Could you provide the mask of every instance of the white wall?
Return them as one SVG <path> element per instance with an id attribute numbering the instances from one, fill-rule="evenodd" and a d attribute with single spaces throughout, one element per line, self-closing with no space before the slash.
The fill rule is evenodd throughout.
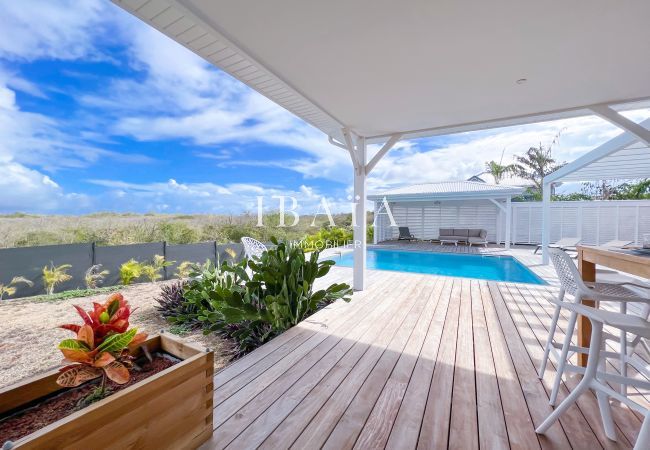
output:
<path id="1" fill-rule="evenodd" d="M 650 200 L 637 201 L 628 200 L 624 201 L 551 202 L 551 243 L 563 237 L 580 237 L 585 244 L 601 244 L 613 239 L 628 240 L 641 243 L 643 239 L 643 234 L 650 233 Z M 487 229 L 489 241 L 503 241 L 505 232 L 505 216 L 500 214 L 496 206 L 487 200 L 478 200 L 462 202 L 440 202 L 436 204 L 432 202 L 390 203 L 395 220 L 399 226 L 408 226 L 415 236 L 422 239 L 433 239 L 438 236 L 439 228 L 465 227 Z M 541 202 L 512 202 L 512 236 L 515 243 L 541 243 L 542 211 Z M 375 232 L 379 241 L 398 238 L 398 229 L 390 227 L 387 215 L 378 215 Z"/>

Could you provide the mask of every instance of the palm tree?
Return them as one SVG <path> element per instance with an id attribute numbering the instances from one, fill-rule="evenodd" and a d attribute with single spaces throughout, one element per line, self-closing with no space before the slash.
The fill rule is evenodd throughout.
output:
<path id="1" fill-rule="evenodd" d="M 543 177 L 555 170 L 555 161 L 551 156 L 549 151 L 541 145 L 538 147 L 530 147 L 526 153 L 522 156 L 515 156 L 516 163 L 515 166 L 515 173 L 522 178 L 533 182 L 536 188 L 541 191 Z"/>
<path id="2" fill-rule="evenodd" d="M 530 147 L 526 153 L 522 156 L 515 156 L 514 174 L 522 178 L 533 182 L 535 188 L 538 192 L 542 191 L 543 178 L 553 172 L 562 167 L 566 163 L 557 163 L 552 156 L 552 149 L 553 145 L 559 142 L 559 137 L 562 131 L 562 129 L 555 137 L 550 145 L 545 147 L 540 143 L 538 147 Z"/>
<path id="3" fill-rule="evenodd" d="M 499 184 L 503 180 L 506 175 L 513 173 L 514 169 L 514 165 L 510 164 L 508 165 L 504 165 L 499 162 L 493 161 L 486 162 L 486 168 L 485 173 L 491 174 L 493 176 L 495 184 Z"/>
<path id="4" fill-rule="evenodd" d="M 10 296 L 15 294 L 17 290 L 15 286 L 18 284 L 25 284 L 29 286 L 34 286 L 32 281 L 21 276 L 15 276 L 9 283 L 5 285 L 0 283 L 0 301 L 6 295 Z"/>

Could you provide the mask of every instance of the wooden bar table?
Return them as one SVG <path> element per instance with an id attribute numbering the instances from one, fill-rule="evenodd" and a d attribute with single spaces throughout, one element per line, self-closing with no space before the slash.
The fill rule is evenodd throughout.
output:
<path id="1" fill-rule="evenodd" d="M 577 246 L 578 256 L 578 267 L 584 282 L 592 282 L 596 281 L 596 265 L 607 267 L 623 272 L 650 279 L 650 257 L 635 254 L 629 249 L 616 249 L 594 246 L 585 246 L 581 245 Z M 578 337 L 577 335 L 578 346 L 588 348 L 590 343 L 591 329 L 590 321 L 581 315 L 578 319 Z M 578 354 L 578 364 L 584 367 L 587 362 L 587 354 Z M 595 302 L 591 300 L 583 300 L 582 303 L 588 306 L 595 307 Z"/>

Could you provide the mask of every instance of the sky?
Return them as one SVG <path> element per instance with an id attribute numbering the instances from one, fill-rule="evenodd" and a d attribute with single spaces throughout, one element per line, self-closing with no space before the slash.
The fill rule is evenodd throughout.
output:
<path id="1" fill-rule="evenodd" d="M 106 0 L 0 0 L 0 161 L 0 213 L 81 214 L 97 211 L 236 214 L 257 209 L 257 196 L 264 196 L 265 208 L 277 208 L 277 194 L 297 197 L 300 213 L 314 212 L 324 196 L 335 211 L 347 211 L 351 195 L 352 169 L 348 153 L 328 143 L 327 136 Z M 560 130 L 561 138 L 553 153 L 558 161 L 570 161 L 618 134 L 619 130 L 595 116 L 401 142 L 376 167 L 367 181 L 370 192 L 405 184 L 464 179 L 483 171 L 486 161 L 504 157 L 505 164 L 534 145 L 550 143 Z M 636 122 L 650 116 L 649 110 L 625 113 Z"/>

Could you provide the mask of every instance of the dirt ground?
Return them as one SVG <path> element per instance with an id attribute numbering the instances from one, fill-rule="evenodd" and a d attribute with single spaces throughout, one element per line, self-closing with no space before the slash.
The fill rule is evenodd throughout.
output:
<path id="1" fill-rule="evenodd" d="M 93 301 L 103 302 L 108 295 L 104 293 L 99 295 L 46 302 L 35 302 L 28 299 L 4 300 L 0 303 L 0 388 L 59 366 L 63 357 L 57 347 L 60 340 L 71 337 L 73 333 L 56 327 L 64 323 L 80 323 L 80 319 L 72 305 L 80 305 L 86 310 L 91 309 Z M 169 330 L 170 325 L 160 317 L 154 306 L 154 299 L 159 295 L 161 283 L 142 283 L 119 290 L 135 310 L 131 316 L 130 325 L 151 335 L 163 330 Z M 185 340 L 199 343 L 215 351 L 215 371 L 225 366 L 229 362 L 228 344 L 215 335 L 204 336 L 200 330 L 181 337 Z"/>

